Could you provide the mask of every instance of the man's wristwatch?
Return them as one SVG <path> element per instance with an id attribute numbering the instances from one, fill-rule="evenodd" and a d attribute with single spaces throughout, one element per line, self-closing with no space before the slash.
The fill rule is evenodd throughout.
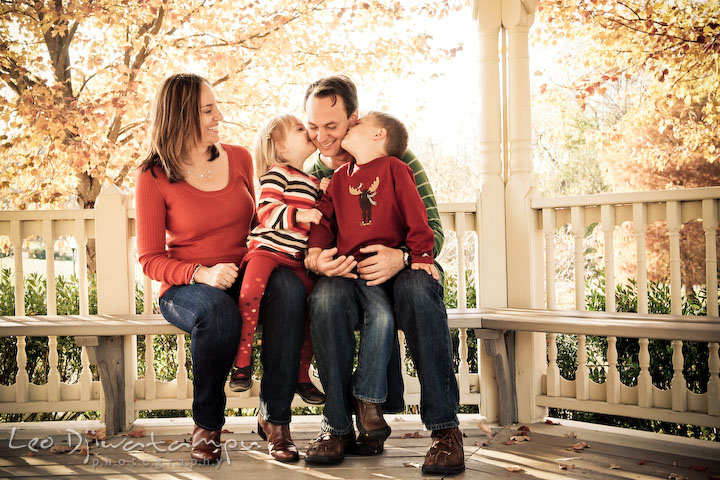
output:
<path id="1" fill-rule="evenodd" d="M 405 268 L 408 268 L 411 264 L 411 259 L 410 254 L 408 250 L 402 249 L 403 253 L 403 263 Z"/>

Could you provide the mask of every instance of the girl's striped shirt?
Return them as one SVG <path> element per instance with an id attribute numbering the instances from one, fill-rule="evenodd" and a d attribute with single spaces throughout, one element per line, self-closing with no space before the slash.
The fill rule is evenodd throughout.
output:
<path id="1" fill-rule="evenodd" d="M 260 177 L 260 194 L 257 215 L 259 223 L 251 232 L 248 245 L 250 251 L 257 249 L 268 250 L 284 254 L 292 258 L 299 259 L 304 256 L 307 245 L 309 223 L 297 223 L 296 216 L 298 209 L 310 209 L 315 207 L 317 202 L 319 181 L 314 177 L 287 165 L 274 165 L 267 173 Z"/>

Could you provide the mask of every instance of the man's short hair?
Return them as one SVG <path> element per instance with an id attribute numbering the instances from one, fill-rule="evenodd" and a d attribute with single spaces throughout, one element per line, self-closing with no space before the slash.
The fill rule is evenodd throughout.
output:
<path id="1" fill-rule="evenodd" d="M 342 98 L 348 119 L 358 108 L 358 101 L 357 90 L 355 85 L 350 78 L 344 75 L 336 75 L 322 78 L 310 84 L 306 91 L 303 106 L 307 105 L 307 100 L 311 95 L 320 98 L 331 98 L 333 107 L 336 103 L 338 97 Z"/>
<path id="2" fill-rule="evenodd" d="M 385 153 L 389 156 L 393 156 L 401 159 L 407 150 L 408 142 L 408 131 L 402 122 L 394 116 L 383 112 L 371 111 L 364 116 L 372 117 L 380 126 L 386 130 Z"/>

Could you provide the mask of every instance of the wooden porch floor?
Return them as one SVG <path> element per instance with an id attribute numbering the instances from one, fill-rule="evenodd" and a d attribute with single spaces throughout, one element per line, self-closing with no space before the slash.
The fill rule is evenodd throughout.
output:
<path id="1" fill-rule="evenodd" d="M 134 431 L 144 430 L 143 437 L 115 436 L 106 439 L 105 444 L 88 449 L 78 446 L 86 431 L 103 428 L 98 422 L 75 422 L 48 424 L 0 424 L 0 478 L 63 479 L 67 478 L 123 480 L 223 479 L 254 478 L 269 480 L 293 478 L 312 479 L 413 479 L 424 477 L 420 468 L 430 443 L 429 432 L 423 430 L 418 415 L 388 417 L 394 433 L 386 442 L 385 453 L 375 457 L 347 457 L 341 465 L 322 467 L 306 465 L 303 459 L 297 464 L 280 464 L 266 454 L 266 446 L 255 433 L 256 427 L 252 418 L 229 418 L 224 437 L 226 447 L 222 464 L 218 466 L 192 465 L 189 460 L 189 447 L 182 440 L 189 440 L 192 423 L 186 419 L 149 420 L 136 422 Z M 461 415 L 467 471 L 452 478 L 492 479 L 521 478 L 636 479 L 720 479 L 720 444 L 564 421 L 560 425 L 534 424 L 529 426 L 529 441 L 509 442 L 521 426 L 501 428 L 490 424 L 492 439 L 483 431 L 482 417 L 476 415 Z M 305 445 L 318 433 L 319 417 L 295 417 L 292 426 L 294 439 L 304 456 Z M 567 448 L 583 441 L 589 446 L 576 451 Z M 75 452 L 53 453 L 75 447 Z"/>

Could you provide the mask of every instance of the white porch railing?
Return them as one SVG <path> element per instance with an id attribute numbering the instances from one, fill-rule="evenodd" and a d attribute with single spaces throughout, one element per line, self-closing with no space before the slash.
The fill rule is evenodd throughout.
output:
<path id="1" fill-rule="evenodd" d="M 528 236 L 540 242 L 533 251 L 544 252 L 545 270 L 531 279 L 534 290 L 546 293 L 546 309 L 556 309 L 554 234 L 559 226 L 570 223 L 575 237 L 575 308 L 585 309 L 583 238 L 584 227 L 599 221 L 605 234 L 605 263 L 607 292 L 615 292 L 613 229 L 626 221 L 633 221 L 637 239 L 639 314 L 647 313 L 647 265 L 645 259 L 645 228 L 651 221 L 666 220 L 669 226 L 672 305 L 673 313 L 679 312 L 680 298 L 679 228 L 684 221 L 702 218 L 706 236 L 707 292 L 717 292 L 717 262 L 716 245 L 720 187 L 666 192 L 612 194 L 556 199 L 532 199 L 530 205 L 532 222 Z M 671 390 L 661 390 L 652 385 L 647 338 L 638 326 L 640 375 L 637 386 L 621 385 L 617 367 L 616 339 L 609 336 L 605 384 L 590 381 L 584 336 L 578 336 L 578 367 L 575 381 L 561 378 L 557 362 L 556 334 L 548 333 L 548 363 L 533 374 L 542 386 L 533 405 L 713 426 L 720 425 L 720 362 L 717 343 L 709 344 L 707 393 L 688 392 L 683 375 L 682 339 L 674 340 L 674 377 Z M 34 235 L 41 236 L 46 246 L 46 278 L 55 277 L 54 242 L 61 234 L 75 237 L 79 254 L 80 315 L 89 313 L 85 246 L 89 238 L 97 240 L 97 289 L 99 313 L 118 314 L 134 313 L 135 257 L 134 253 L 135 215 L 127 197 L 113 187 L 102 192 L 94 210 L 68 211 L 0 212 L 0 235 L 8 236 L 15 250 L 14 275 L 16 315 L 24 315 L 22 240 Z M 91 377 L 87 352 L 82 351 L 82 371 L 77 382 L 68 385 L 59 380 L 57 337 L 49 337 L 49 373 L 46 385 L 32 385 L 27 374 L 26 338 L 20 335 L 17 339 L 17 372 L 15 384 L 0 386 L 0 413 L 103 410 L 101 383 Z M 192 388 L 186 366 L 185 335 L 177 332 L 177 374 L 171 382 L 158 379 L 153 348 L 145 348 L 145 376 L 137 374 L 137 337 L 130 336 L 125 339 L 126 371 L 135 372 L 128 400 L 132 410 L 187 409 L 191 406 Z M 464 272 L 469 269 L 482 272 L 483 233 L 480 228 L 480 203 L 441 204 L 440 209 L 447 240 L 441 261 L 448 275 L 457 277 L 459 311 L 465 310 L 468 288 Z M 462 404 L 480 405 L 490 421 L 497 417 L 497 398 L 494 392 L 494 372 L 482 345 L 477 345 L 479 371 L 469 369 L 467 330 L 460 330 L 458 378 Z M 241 394 L 228 392 L 228 408 L 258 407 L 257 386 Z M 405 400 L 410 405 L 418 404 L 420 388 L 416 378 L 405 375 Z M 55 283 L 49 280 L 47 312 L 51 315 L 57 313 Z M 145 313 L 151 313 L 153 283 L 143 278 Z M 717 295 L 708 295 L 708 315 L 718 317 Z M 523 405 L 519 403 L 521 418 L 537 418 L 537 412 L 522 412 Z M 607 311 L 615 311 L 611 294 L 606 303 Z M 475 275 L 475 292 L 480 292 L 479 275 Z M 152 345 L 154 335 L 146 335 L 145 345 Z M 305 405 L 297 397 L 294 406 Z"/>

